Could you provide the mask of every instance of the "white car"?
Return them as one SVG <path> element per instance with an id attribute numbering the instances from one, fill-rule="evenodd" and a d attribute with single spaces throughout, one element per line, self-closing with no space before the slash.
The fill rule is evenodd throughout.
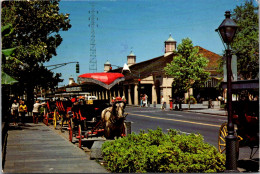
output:
<path id="1" fill-rule="evenodd" d="M 97 100 L 97 97 L 95 96 L 87 96 L 87 98 L 85 99 L 90 100 Z"/>

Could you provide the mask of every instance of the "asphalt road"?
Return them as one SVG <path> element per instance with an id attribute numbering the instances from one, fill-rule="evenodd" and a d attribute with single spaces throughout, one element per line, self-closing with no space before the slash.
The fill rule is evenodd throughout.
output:
<path id="1" fill-rule="evenodd" d="M 128 113 L 127 120 L 132 122 L 131 126 L 132 132 L 139 133 L 141 129 L 144 130 L 151 129 L 155 129 L 159 126 L 165 132 L 167 132 L 167 129 L 175 129 L 187 134 L 191 133 L 200 134 L 204 136 L 204 141 L 216 147 L 217 149 L 218 141 L 218 135 L 219 129 L 222 123 L 227 122 L 227 118 L 225 116 L 221 116 L 206 114 L 196 113 L 181 111 L 163 111 L 157 108 L 153 108 L 127 107 L 126 112 Z M 239 149 L 239 159 L 249 159 L 251 151 L 249 147 L 243 147 Z M 259 150 L 254 156 L 254 158 L 259 158 Z"/>

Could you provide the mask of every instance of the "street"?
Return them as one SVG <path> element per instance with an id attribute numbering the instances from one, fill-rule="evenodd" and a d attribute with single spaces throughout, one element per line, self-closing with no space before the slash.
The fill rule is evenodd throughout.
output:
<path id="1" fill-rule="evenodd" d="M 227 122 L 226 116 L 222 116 L 206 114 L 197 113 L 182 111 L 171 111 L 167 110 L 163 111 L 157 108 L 151 108 L 153 107 L 146 108 L 134 107 L 128 106 L 130 107 L 126 107 L 126 112 L 128 113 L 127 120 L 132 122 L 131 127 L 132 132 L 139 133 L 141 128 L 142 130 L 151 129 L 155 130 L 158 126 L 165 132 L 167 132 L 167 129 L 175 129 L 187 134 L 191 133 L 200 134 L 204 136 L 204 141 L 218 148 L 218 135 L 219 129 L 222 123 Z M 250 157 L 250 153 L 251 151 L 249 147 L 241 147 L 239 150 L 239 159 L 245 159 Z M 259 152 L 257 152 L 252 158 L 258 158 Z"/>

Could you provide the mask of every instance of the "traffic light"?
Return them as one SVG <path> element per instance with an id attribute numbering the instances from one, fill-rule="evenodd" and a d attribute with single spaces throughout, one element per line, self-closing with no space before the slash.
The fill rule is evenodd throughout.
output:
<path id="1" fill-rule="evenodd" d="M 76 66 L 76 73 L 79 73 L 79 63 L 77 63 Z"/>
<path id="2" fill-rule="evenodd" d="M 138 79 L 138 91 L 140 91 L 141 87 L 141 79 Z"/>

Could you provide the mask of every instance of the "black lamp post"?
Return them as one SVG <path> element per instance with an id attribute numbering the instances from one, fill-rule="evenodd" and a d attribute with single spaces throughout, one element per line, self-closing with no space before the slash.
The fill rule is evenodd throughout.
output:
<path id="1" fill-rule="evenodd" d="M 225 19 L 216 30 L 219 34 L 221 37 L 223 43 L 226 50 L 225 49 L 226 54 L 226 58 L 227 78 L 227 94 L 228 124 L 227 126 L 228 134 L 226 137 L 226 170 L 231 172 L 237 170 L 236 148 L 237 138 L 234 131 L 234 125 L 232 119 L 232 89 L 231 78 L 232 74 L 231 69 L 231 61 L 232 57 L 231 54 L 230 43 L 232 42 L 238 27 L 235 22 L 231 19 L 230 18 L 230 11 L 226 11 L 225 14 Z M 226 43 L 227 47 L 225 47 Z"/>

